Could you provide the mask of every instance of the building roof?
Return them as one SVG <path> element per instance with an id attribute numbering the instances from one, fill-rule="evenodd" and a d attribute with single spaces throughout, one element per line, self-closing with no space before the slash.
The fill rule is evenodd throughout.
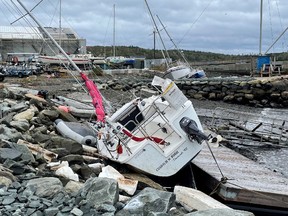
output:
<path id="1" fill-rule="evenodd" d="M 0 26 L 0 39 L 38 39 L 47 38 L 44 33 L 40 28 L 36 27 L 31 27 L 11 26 Z M 79 39 L 79 37 L 76 32 L 69 28 L 62 28 L 61 35 L 61 39 Z M 45 28 L 54 39 L 60 39 L 59 28 L 49 27 L 45 27 Z"/>
<path id="2" fill-rule="evenodd" d="M 37 27 L 29 27 L 11 26 L 0 26 L 0 39 L 40 39 L 42 38 L 42 34 L 40 32 Z"/>

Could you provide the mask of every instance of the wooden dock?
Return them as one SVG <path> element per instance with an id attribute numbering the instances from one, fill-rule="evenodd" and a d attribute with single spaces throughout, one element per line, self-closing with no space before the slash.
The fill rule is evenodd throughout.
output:
<path id="1" fill-rule="evenodd" d="M 201 183 L 205 182 L 205 190 L 209 193 L 213 191 L 222 199 L 231 203 L 242 203 L 248 205 L 257 205 L 269 207 L 283 208 L 288 209 L 288 179 L 276 172 L 274 172 L 232 150 L 226 147 L 222 146 L 211 148 L 223 174 L 222 176 L 206 144 L 204 144 L 203 149 L 197 157 L 193 161 L 193 169 L 196 174 L 195 176 L 196 182 L 200 181 Z M 223 176 L 227 178 L 227 181 L 220 182 Z"/>

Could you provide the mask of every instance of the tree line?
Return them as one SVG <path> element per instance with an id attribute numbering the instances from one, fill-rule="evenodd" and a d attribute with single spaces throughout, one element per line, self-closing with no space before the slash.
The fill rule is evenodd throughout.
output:
<path id="1" fill-rule="evenodd" d="M 208 52 L 196 51 L 186 50 L 182 50 L 184 55 L 189 62 L 216 61 L 223 61 L 236 60 L 247 59 L 252 57 L 256 57 L 258 55 L 232 55 L 216 53 Z M 162 51 L 160 50 L 148 49 L 142 48 L 135 46 L 116 46 L 115 48 L 117 56 L 145 58 L 148 59 L 156 59 L 163 58 Z M 113 55 L 113 47 L 109 46 L 87 46 L 87 52 L 89 52 L 95 56 L 99 56 L 106 57 Z M 276 56 L 276 60 L 280 61 L 284 61 L 288 60 L 288 53 L 284 52 L 282 53 L 270 54 L 268 55 Z M 169 50 L 169 55 L 172 60 L 176 60 L 181 58 L 179 52 L 176 50 Z"/>

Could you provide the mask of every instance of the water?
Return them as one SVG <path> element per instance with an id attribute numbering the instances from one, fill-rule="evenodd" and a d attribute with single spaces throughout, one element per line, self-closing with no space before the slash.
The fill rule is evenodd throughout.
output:
<path id="1" fill-rule="evenodd" d="M 229 125 L 229 122 L 233 122 L 246 128 L 250 131 L 258 127 L 255 131 L 255 133 L 264 135 L 267 137 L 275 138 L 276 141 L 272 142 L 262 141 L 256 141 L 251 138 L 255 138 L 255 136 L 251 135 L 247 137 L 243 132 L 243 137 L 239 137 L 235 140 L 229 139 L 234 135 L 228 135 L 230 131 L 239 131 L 239 129 L 229 126 L 229 132 L 221 135 L 234 144 L 228 146 L 236 147 L 238 151 L 240 148 L 240 153 L 254 160 L 258 163 L 273 171 L 281 174 L 288 179 L 288 109 L 274 109 L 270 108 L 258 109 L 249 108 L 245 109 L 237 107 L 233 108 L 225 108 L 221 107 L 213 108 L 209 107 L 204 109 L 199 107 L 196 111 L 202 120 L 206 127 L 219 128 L 225 125 Z"/>

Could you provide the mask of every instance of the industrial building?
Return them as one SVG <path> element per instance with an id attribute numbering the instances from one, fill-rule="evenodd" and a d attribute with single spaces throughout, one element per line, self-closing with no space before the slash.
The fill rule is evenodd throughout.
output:
<path id="1" fill-rule="evenodd" d="M 0 61 L 10 61 L 14 58 L 21 59 L 30 57 L 32 55 L 54 55 L 59 54 L 59 51 L 49 38 L 45 32 L 43 32 L 41 28 L 35 27 L 6 26 L 0 26 Z M 80 38 L 76 32 L 69 28 L 61 28 L 48 27 L 44 27 L 48 32 L 61 46 L 67 53 L 72 54 L 86 54 L 86 39 Z"/>

